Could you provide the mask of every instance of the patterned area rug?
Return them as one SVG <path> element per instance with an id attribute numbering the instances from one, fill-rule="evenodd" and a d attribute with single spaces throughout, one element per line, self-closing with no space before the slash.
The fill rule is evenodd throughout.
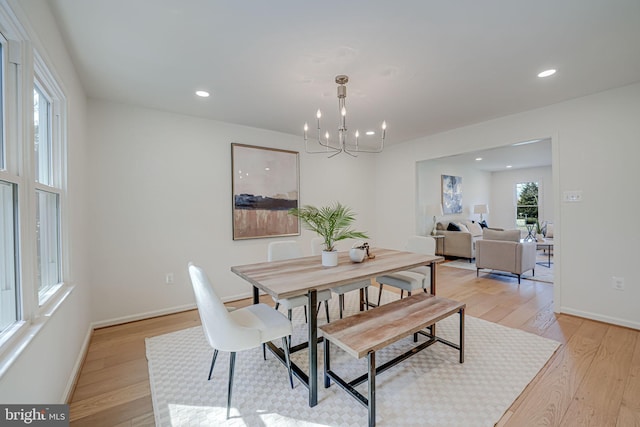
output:
<path id="1" fill-rule="evenodd" d="M 334 383 L 329 389 L 323 388 L 321 363 L 319 367 L 319 404 L 311 409 L 308 405 L 308 390 L 294 378 L 294 389 L 289 388 L 286 370 L 268 351 L 264 362 L 260 348 L 237 353 L 231 414 L 230 420 L 225 420 L 229 353 L 219 353 L 211 382 L 207 380 L 212 353 L 200 326 L 146 339 L 146 348 L 155 417 L 157 426 L 362 426 L 367 424 L 367 410 Z M 458 351 L 438 343 L 376 377 L 377 426 L 467 426 L 493 426 L 554 353 L 559 344 L 551 340 L 472 317 L 466 316 L 465 364 L 458 363 Z M 344 378 L 352 379 L 366 372 L 366 358 L 357 361 L 333 345 L 332 350 L 332 368 Z M 458 316 L 454 315 L 438 323 L 438 335 L 458 343 Z M 380 364 L 414 345 L 410 337 L 377 353 L 376 358 Z M 294 312 L 294 345 L 304 340 L 306 333 L 302 310 L 297 308 Z M 308 354 L 305 349 L 293 355 L 293 359 L 302 369 L 307 370 Z M 357 308 L 357 291 L 346 295 L 346 308 Z M 333 297 L 330 304 L 333 318 L 337 319 L 337 298 Z M 383 292 L 383 303 L 399 298 L 397 294 Z M 356 388 L 366 396 L 367 383 Z M 322 345 L 319 345 L 319 361 L 322 362 Z M 322 309 L 318 323 L 325 323 Z"/>
<path id="2" fill-rule="evenodd" d="M 549 259 L 547 254 L 539 250 L 537 257 L 535 271 L 535 275 L 530 271 L 525 272 L 522 276 L 522 279 L 550 283 L 554 283 L 554 260 L 552 255 L 550 259 L 551 263 L 549 265 Z M 470 263 L 467 259 L 456 259 L 439 265 L 462 269 L 476 271 L 475 261 Z M 481 269 L 480 273 L 480 277 L 485 276 L 490 273 L 496 275 L 509 276 L 517 279 L 517 276 L 508 272 L 504 272 L 496 270 L 485 269 Z"/>

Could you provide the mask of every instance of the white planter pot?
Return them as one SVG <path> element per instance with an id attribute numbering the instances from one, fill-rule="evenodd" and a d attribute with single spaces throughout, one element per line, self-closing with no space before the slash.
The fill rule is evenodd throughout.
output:
<path id="1" fill-rule="evenodd" d="M 335 251 L 324 251 L 323 249 L 322 254 L 322 265 L 328 267 L 334 267 L 338 265 L 338 252 L 334 250 Z"/>

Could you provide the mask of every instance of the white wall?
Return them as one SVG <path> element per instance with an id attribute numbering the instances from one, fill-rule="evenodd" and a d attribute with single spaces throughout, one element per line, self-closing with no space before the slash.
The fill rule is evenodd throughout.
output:
<path id="1" fill-rule="evenodd" d="M 441 204 L 441 175 L 450 175 L 462 177 L 463 210 L 462 214 L 450 214 L 437 217 L 435 221 L 479 220 L 479 214 L 473 214 L 473 205 L 478 204 L 488 204 L 492 213 L 490 198 L 492 192 L 491 181 L 491 174 L 463 164 L 451 158 L 446 158 L 416 162 L 417 184 L 418 195 L 417 200 L 417 222 L 416 235 L 429 235 L 433 228 L 433 215 L 425 214 L 423 207 Z M 490 222 L 491 214 L 485 214 L 483 218 Z"/>
<path id="2" fill-rule="evenodd" d="M 267 244 L 275 238 L 232 241 L 231 152 L 230 143 L 234 142 L 300 151 L 300 199 L 302 204 L 320 205 L 339 201 L 351 207 L 357 214 L 357 229 L 369 231 L 375 241 L 374 171 L 372 156 L 362 155 L 356 159 L 344 154 L 329 160 L 323 155 L 305 155 L 302 137 L 123 105 L 93 100 L 89 104 L 90 127 L 91 217 L 95 225 L 90 232 L 93 250 L 90 266 L 93 289 L 93 320 L 106 324 L 194 305 L 194 300 L 186 269 L 189 260 L 200 264 L 208 273 L 224 299 L 234 299 L 251 295 L 250 285 L 230 272 L 230 266 L 266 260 Z M 302 236 L 295 236 L 309 255 L 312 233 L 304 230 Z M 165 273 L 174 273 L 175 285 L 165 285 Z"/>
<path id="3" fill-rule="evenodd" d="M 69 218 L 67 232 L 63 237 L 69 245 L 69 276 L 65 278 L 75 289 L 52 316 L 35 319 L 42 327 L 14 363 L 0 380 L 0 403 L 49 403 L 64 402 L 69 391 L 75 370 L 81 361 L 82 349 L 89 332 L 89 299 L 88 262 L 89 250 L 87 239 L 88 219 L 86 205 L 88 188 L 87 179 L 86 125 L 85 121 L 86 101 L 84 93 L 46 1 L 34 0 L 18 0 L 8 2 L 28 31 L 34 47 L 38 49 L 60 83 L 68 100 L 68 203 L 65 208 Z"/>
<path id="4" fill-rule="evenodd" d="M 545 221 L 554 222 L 554 199 L 552 175 L 552 171 L 551 167 L 542 167 L 538 168 L 532 168 L 512 170 L 491 173 L 491 221 L 490 226 L 507 229 L 516 228 L 516 201 L 515 187 L 517 183 L 528 182 L 538 182 L 539 192 L 539 214 L 540 226 Z"/>
<path id="5" fill-rule="evenodd" d="M 415 162 L 476 150 L 502 146 L 510 143 L 548 136 L 552 138 L 554 194 L 557 250 L 556 289 L 554 298 L 560 311 L 640 329 L 640 272 L 635 266 L 640 255 L 640 235 L 633 226 L 637 221 L 638 202 L 634 194 L 640 178 L 638 138 L 640 130 L 640 83 L 558 104 L 457 129 L 388 148 L 377 159 L 377 240 L 382 246 L 400 247 L 405 236 L 415 233 L 415 197 L 416 191 Z M 582 203 L 561 203 L 562 191 L 583 190 Z M 613 291 L 611 284 L 611 276 L 625 277 L 625 292 Z"/>

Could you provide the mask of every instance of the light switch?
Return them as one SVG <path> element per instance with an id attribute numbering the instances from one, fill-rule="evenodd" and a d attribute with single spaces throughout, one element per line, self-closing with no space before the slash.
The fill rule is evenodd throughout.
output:
<path id="1" fill-rule="evenodd" d="M 582 191 L 580 190 L 574 190 L 572 191 L 564 191 L 563 196 L 563 201 L 566 202 L 581 202 L 582 200 Z"/>

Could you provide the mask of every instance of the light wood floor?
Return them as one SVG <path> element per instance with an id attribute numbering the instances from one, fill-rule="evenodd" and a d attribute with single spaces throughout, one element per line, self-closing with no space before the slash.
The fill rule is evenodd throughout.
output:
<path id="1" fill-rule="evenodd" d="M 640 426 L 640 331 L 615 326 L 566 315 L 555 315 L 552 310 L 552 285 L 525 280 L 518 286 L 516 278 L 484 275 L 477 279 L 474 272 L 441 265 L 438 270 L 438 295 L 466 302 L 469 315 L 557 340 L 563 344 L 498 423 L 498 427 L 543 426 L 612 426 L 623 427 Z M 71 426 L 152 426 L 154 421 L 145 351 L 144 338 L 199 325 L 197 310 L 95 330 L 70 405 Z M 232 304 L 238 306 L 248 304 L 249 300 Z"/>

